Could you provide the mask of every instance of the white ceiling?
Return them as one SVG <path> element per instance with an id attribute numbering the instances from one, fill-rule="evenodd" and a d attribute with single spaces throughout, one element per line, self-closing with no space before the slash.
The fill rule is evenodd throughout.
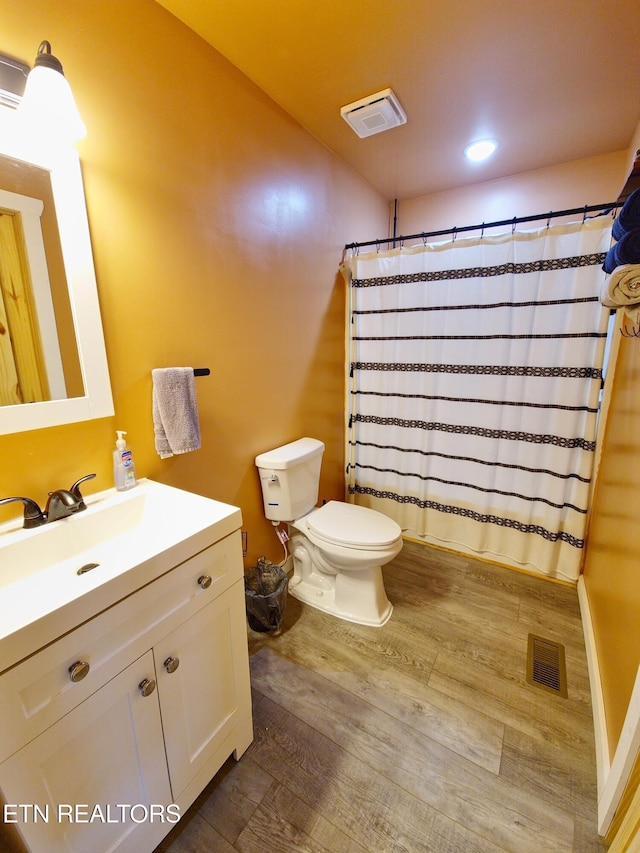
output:
<path id="1" fill-rule="evenodd" d="M 640 6 L 633 0 L 338 0 L 157 0 L 238 67 L 304 127 L 390 199 L 403 199 L 555 164 L 628 148 L 640 117 Z M 391 86 L 408 115 L 408 124 L 364 139 L 358 138 L 340 115 L 340 106 Z M 488 135 L 497 138 L 500 148 L 486 164 L 467 164 L 462 153 L 466 143 Z"/>

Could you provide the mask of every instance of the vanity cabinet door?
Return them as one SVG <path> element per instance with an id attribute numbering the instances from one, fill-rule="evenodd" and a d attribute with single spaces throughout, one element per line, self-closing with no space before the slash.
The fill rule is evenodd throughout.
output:
<path id="1" fill-rule="evenodd" d="M 199 792 L 234 750 L 238 759 L 253 739 L 243 580 L 239 581 L 153 647 L 169 772 L 174 800 L 182 799 L 191 800 L 187 787 L 197 779 Z"/>
<path id="2" fill-rule="evenodd" d="M 0 765 L 0 787 L 4 804 L 30 806 L 28 810 L 11 811 L 17 818 L 17 824 L 30 853 L 105 853 L 111 851 L 138 853 L 154 848 L 171 827 L 166 824 L 167 815 L 176 822 L 166 807 L 172 803 L 165 758 L 157 689 L 143 695 L 140 686 L 144 679 L 155 681 L 153 657 L 149 651 L 56 723 Z"/>

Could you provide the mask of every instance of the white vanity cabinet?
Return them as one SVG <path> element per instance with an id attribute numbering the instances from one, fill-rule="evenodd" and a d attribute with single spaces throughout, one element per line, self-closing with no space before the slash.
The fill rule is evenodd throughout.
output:
<path id="1" fill-rule="evenodd" d="M 247 636 L 244 612 L 244 586 L 241 580 L 156 644 L 153 649 L 161 714 L 166 736 L 166 754 L 173 797 L 176 802 L 187 792 L 187 798 L 192 801 L 235 748 L 239 725 L 248 721 L 240 719 L 243 708 L 250 707 L 247 665 Z M 243 737 L 250 737 L 245 746 L 249 744 L 253 733 L 244 729 Z"/>
<path id="2" fill-rule="evenodd" d="M 148 652 L 52 726 L 0 765 L 0 779 L 9 819 L 15 818 L 28 850 L 34 853 L 60 851 L 151 851 L 166 833 L 167 827 L 145 823 L 137 824 L 115 806 L 172 802 L 163 744 L 163 734 L 158 701 L 154 695 L 143 697 L 137 685 L 153 674 L 153 654 Z M 105 814 L 104 820 L 90 821 L 92 810 L 99 804 Z M 105 804 L 110 804 L 109 816 Z"/>
<path id="3" fill-rule="evenodd" d="M 232 752 L 238 759 L 252 741 L 252 728 L 241 541 L 238 529 L 143 586 L 0 675 L 0 782 L 5 824 L 14 822 L 29 853 L 100 853 L 108 851 L 151 853 Z"/>

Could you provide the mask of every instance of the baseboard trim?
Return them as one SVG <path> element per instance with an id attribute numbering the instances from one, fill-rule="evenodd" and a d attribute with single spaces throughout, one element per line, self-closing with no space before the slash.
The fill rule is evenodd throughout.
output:
<path id="1" fill-rule="evenodd" d="M 598 833 L 604 837 L 608 831 L 626 787 L 640 748 L 640 666 L 637 672 L 635 682 L 617 747 L 611 762 L 606 727 L 606 718 L 595 639 L 586 586 L 582 577 L 578 581 L 578 593 L 584 633 L 592 700 L 597 769 L 598 791 Z"/>
<path id="2" fill-rule="evenodd" d="M 605 782 L 610 770 L 610 758 L 606 725 L 605 709 L 594 633 L 586 587 L 583 576 L 579 577 L 577 587 L 585 644 L 590 686 L 594 729 L 597 769 L 597 789 L 599 798 L 604 788 Z"/>
<path id="3" fill-rule="evenodd" d="M 625 791 L 640 748 L 640 667 L 636 677 L 631 697 L 610 771 L 606 779 L 603 791 L 598 803 L 598 814 L 599 832 L 604 835 L 608 831 L 621 799 Z"/>

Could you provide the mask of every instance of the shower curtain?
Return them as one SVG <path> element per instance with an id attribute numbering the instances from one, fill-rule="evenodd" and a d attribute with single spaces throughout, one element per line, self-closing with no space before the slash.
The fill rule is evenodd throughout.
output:
<path id="1" fill-rule="evenodd" d="M 356 254 L 345 260 L 343 270 L 350 283 L 347 484 L 352 501 L 380 510 L 398 521 L 406 535 L 559 578 L 576 580 L 580 571 L 595 447 L 596 424 L 609 311 L 599 303 L 598 292 L 604 277 L 601 265 L 610 243 L 611 218 L 603 216 L 583 222 L 492 236 L 477 237 L 384 252 Z"/>

